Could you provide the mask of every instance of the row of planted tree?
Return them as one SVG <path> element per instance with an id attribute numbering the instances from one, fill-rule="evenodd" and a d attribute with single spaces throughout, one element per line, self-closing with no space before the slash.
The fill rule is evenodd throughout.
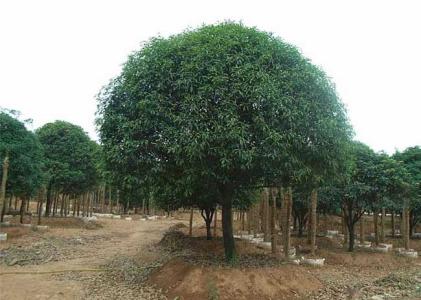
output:
<path id="1" fill-rule="evenodd" d="M 390 238 L 402 237 L 404 249 L 409 249 L 409 240 L 415 230 L 416 222 L 411 228 L 410 224 L 412 220 L 409 207 L 402 207 L 402 211 L 397 214 L 395 206 L 390 210 L 383 207 L 380 214 L 376 211 L 365 210 L 360 216 L 357 221 L 350 226 L 346 208 L 337 210 L 333 208 L 327 209 L 326 205 L 322 211 L 317 211 L 318 197 L 318 192 L 314 189 L 306 196 L 298 191 L 294 202 L 292 189 L 265 188 L 256 201 L 252 202 L 248 208 L 236 209 L 233 214 L 233 218 L 237 221 L 238 232 L 242 234 L 246 232 L 256 238 L 259 233 L 263 233 L 263 241 L 271 244 L 272 253 L 277 253 L 278 244 L 282 244 L 282 250 L 285 256 L 290 255 L 291 241 L 290 243 L 291 231 L 295 231 L 298 237 L 304 237 L 304 229 L 307 234 L 307 241 L 309 245 L 311 254 L 315 255 L 316 245 L 316 240 L 320 219 L 323 218 L 325 222 L 324 228 L 337 229 L 337 224 L 327 222 L 328 219 L 341 219 L 340 225 L 344 239 L 344 245 L 350 251 L 354 250 L 355 240 L 361 245 L 365 243 L 367 235 L 366 228 L 367 217 L 372 216 L 372 235 L 369 235 L 373 242 L 374 247 L 386 242 L 386 234 L 387 230 L 386 221 L 388 215 L 391 221 L 390 228 Z M 216 207 L 209 209 L 201 207 L 201 214 L 205 222 L 208 241 L 217 233 L 217 217 L 218 213 Z M 192 233 L 193 207 L 190 212 L 190 236 Z M 359 233 L 357 237 L 355 224 L 358 224 Z M 211 234 L 211 224 L 213 220 L 214 230 Z M 398 223 L 399 233 L 395 230 Z M 399 215 L 399 221 L 396 220 Z"/>
<path id="2" fill-rule="evenodd" d="M 94 212 L 125 213 L 129 208 L 131 198 L 122 186 L 122 194 L 117 184 L 113 185 L 111 177 L 104 167 L 103 156 L 100 145 L 91 140 L 81 127 L 62 121 L 47 124 L 33 132 L 27 129 L 30 121 L 21 121 L 18 112 L 4 109 L 0 113 L 0 158 L 2 163 L 0 203 L 1 223 L 5 214 L 21 215 L 21 221 L 25 214 L 34 213 L 38 215 L 38 223 L 42 222 L 40 217 L 78 215 L 86 216 Z M 149 200 L 143 199 L 144 213 L 149 212 Z M 31 212 L 30 206 L 31 202 L 37 202 L 36 210 Z M 139 206 L 138 201 L 133 201 L 133 206 Z M 124 200 L 120 200 L 122 195 Z"/>

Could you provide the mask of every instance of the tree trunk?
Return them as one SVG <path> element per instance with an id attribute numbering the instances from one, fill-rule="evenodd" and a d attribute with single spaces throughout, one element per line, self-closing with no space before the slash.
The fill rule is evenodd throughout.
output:
<path id="1" fill-rule="evenodd" d="M 382 207 L 381 217 L 381 221 L 380 238 L 380 242 L 383 243 L 385 242 L 385 220 L 386 216 L 385 209 L 386 208 Z"/>
<path id="2" fill-rule="evenodd" d="M 307 223 L 307 244 L 310 245 L 311 245 L 312 231 L 311 232 L 312 218 L 312 206 L 311 208 L 312 202 L 312 194 L 310 198 L 311 198 L 309 211 L 308 215 L 307 222 L 305 222 L 305 217 L 303 217 L 303 221 L 302 222 L 303 224 Z"/>
<path id="3" fill-rule="evenodd" d="M 202 217 L 204 220 L 206 225 L 207 239 L 208 240 L 212 240 L 211 226 L 213 217 L 215 210 L 216 209 L 210 208 L 204 208 L 206 209 L 201 209 L 201 213 Z"/>
<path id="4" fill-rule="evenodd" d="M 90 206 L 90 202 L 91 196 L 90 198 L 90 193 L 88 193 L 90 192 L 86 193 L 86 201 L 85 216 L 88 217 L 89 217 Z"/>
<path id="5" fill-rule="evenodd" d="M 264 236 L 264 242 L 270 242 L 271 237 L 270 239 L 269 213 L 269 188 L 265 188 L 262 194 L 263 202 L 263 208 Z"/>
<path id="6" fill-rule="evenodd" d="M 77 216 L 76 215 L 77 202 L 77 198 L 75 194 L 73 201 L 72 210 L 73 217 Z"/>
<path id="7" fill-rule="evenodd" d="M 212 240 L 211 225 L 212 219 L 208 220 L 205 221 L 206 226 L 207 240 Z"/>
<path id="8" fill-rule="evenodd" d="M 253 223 L 252 218 L 253 220 L 252 208 L 251 208 L 247 211 L 246 215 L 247 221 L 247 230 L 249 235 L 251 234 L 252 226 L 252 221 Z"/>
<path id="9" fill-rule="evenodd" d="M 189 227 L 189 236 L 192 236 L 193 219 L 193 211 L 194 213 L 193 206 L 190 210 L 190 214 Z"/>
<path id="10" fill-rule="evenodd" d="M 104 184 L 102 188 L 101 203 L 101 213 L 104 213 L 105 211 L 105 204 L 106 184 Z"/>
<path id="11" fill-rule="evenodd" d="M 408 219 L 409 225 L 409 237 L 411 238 L 412 236 L 415 232 L 415 226 L 416 224 L 414 220 L 415 216 L 414 217 L 414 212 L 413 210 L 409 210 L 409 215 Z"/>
<path id="12" fill-rule="evenodd" d="M 391 216 L 391 232 L 392 238 L 395 238 L 396 234 L 395 223 L 395 213 L 396 212 L 392 211 Z"/>
<path id="13" fill-rule="evenodd" d="M 77 216 L 81 215 L 80 214 L 80 207 L 81 201 L 81 197 L 80 195 L 77 199 Z"/>
<path id="14" fill-rule="evenodd" d="M 299 237 L 303 237 L 304 225 L 304 218 L 301 218 L 297 217 L 298 224 L 297 228 L 298 226 L 298 235 Z"/>
<path id="15" fill-rule="evenodd" d="M 404 229 L 403 234 L 404 244 L 404 248 L 408 251 L 410 247 L 409 242 L 409 234 L 410 236 L 409 229 L 409 212 L 407 200 L 404 201 L 403 218 L 403 224 Z"/>
<path id="16" fill-rule="evenodd" d="M 92 192 L 91 195 L 91 202 L 90 217 L 94 216 L 93 215 L 94 208 L 95 196 L 95 192 Z"/>
<path id="17" fill-rule="evenodd" d="M 215 208 L 214 217 L 214 233 L 213 231 L 214 238 L 217 238 L 217 214 L 218 216 L 217 211 L 217 207 Z"/>
<path id="18" fill-rule="evenodd" d="M 222 205 L 222 218 L 223 240 L 224 244 L 225 256 L 226 260 L 231 263 L 234 263 L 236 259 L 235 243 L 233 235 L 232 212 L 232 196 L 231 191 L 225 191 L 223 197 L 224 197 Z"/>
<path id="19" fill-rule="evenodd" d="M 316 243 L 316 221 L 317 201 L 317 190 L 313 189 L 311 193 L 311 225 L 310 231 L 311 233 L 311 254 L 314 255 L 315 255 Z"/>
<path id="20" fill-rule="evenodd" d="M 53 196 L 52 185 L 50 182 L 47 188 L 46 202 L 45 213 L 45 217 L 48 217 L 50 215 L 51 209 L 51 204 Z"/>
<path id="21" fill-rule="evenodd" d="M 116 200 L 118 212 L 118 214 L 120 214 L 120 210 L 119 209 L 120 205 L 120 201 L 119 196 L 120 198 L 119 191 L 118 189 L 116 192 L 117 195 Z M 129 203 L 129 199 L 128 197 L 127 206 L 127 211 L 129 210 L 130 202 Z"/>
<path id="22" fill-rule="evenodd" d="M 41 225 L 41 219 L 43 203 L 44 198 L 45 194 L 45 188 L 42 188 L 39 194 L 40 202 L 38 214 L 38 225 Z"/>
<path id="23" fill-rule="evenodd" d="M 360 219 L 360 244 L 364 244 L 365 238 L 364 240 L 365 235 L 364 230 L 364 215 L 362 215 Z"/>
<path id="24" fill-rule="evenodd" d="M 64 213 L 65 199 L 65 195 L 63 194 L 62 196 L 60 208 L 60 215 L 62 218 Z"/>
<path id="25" fill-rule="evenodd" d="M 375 237 L 375 245 L 378 246 L 379 244 L 379 238 L 378 221 L 378 212 L 379 211 L 375 210 L 373 216 L 374 231 Z"/>
<path id="26" fill-rule="evenodd" d="M 54 218 L 56 211 L 57 202 L 59 195 L 58 193 L 55 193 L 53 200 L 53 206 L 52 211 L 53 209 L 52 214 Z"/>
<path id="27" fill-rule="evenodd" d="M 343 208 L 342 213 L 342 218 L 341 222 L 342 226 L 342 232 L 344 236 L 344 245 L 343 245 L 345 248 L 348 243 L 349 233 L 347 229 L 348 227 L 346 220 L 346 215 L 345 208 Z"/>
<path id="28" fill-rule="evenodd" d="M 351 252 L 354 250 L 355 236 L 355 222 L 354 224 L 353 220 L 349 220 L 350 224 L 349 225 L 348 232 L 349 230 L 349 242 L 348 251 Z"/>
<path id="29" fill-rule="evenodd" d="M 23 220 L 25 212 L 25 207 L 26 201 L 27 201 L 25 197 L 21 199 L 20 214 L 20 223 L 23 224 Z"/>
<path id="30" fill-rule="evenodd" d="M 283 247 L 284 254 L 287 259 L 289 258 L 290 240 L 290 221 L 291 217 L 292 197 L 292 191 L 291 187 L 288 187 L 286 192 L 284 194 L 283 213 L 284 211 L 282 218 L 284 220 L 283 233 L 284 244 Z"/>
<path id="31" fill-rule="evenodd" d="M 8 174 L 9 164 L 9 155 L 7 152 L 3 162 L 2 173 L 1 189 L 0 194 L 0 206 L 1 218 L 1 222 L 5 221 L 4 220 L 4 215 L 3 211 L 5 211 L 6 205 L 5 206 L 6 201 L 5 196 L 6 198 L 6 186 Z"/>
<path id="32" fill-rule="evenodd" d="M 112 215 L 113 211 L 112 195 L 112 189 L 110 184 L 108 192 L 108 197 L 109 213 L 111 213 Z"/>
<path id="33" fill-rule="evenodd" d="M 86 194 L 82 194 L 81 196 L 80 203 L 81 208 L 80 209 L 80 213 L 82 217 L 85 217 L 85 212 L 86 198 Z"/>
<path id="34" fill-rule="evenodd" d="M 272 203 L 271 218 L 271 249 L 273 254 L 275 254 L 277 251 L 277 241 L 276 222 L 276 203 L 277 191 L 275 188 L 271 188 L 269 191 L 271 196 Z"/>

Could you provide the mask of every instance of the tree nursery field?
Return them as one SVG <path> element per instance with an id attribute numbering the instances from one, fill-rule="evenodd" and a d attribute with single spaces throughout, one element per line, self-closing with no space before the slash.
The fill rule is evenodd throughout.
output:
<path id="1" fill-rule="evenodd" d="M 0 155 L 1 164 L 0 214 L 0 299 L 167 299 L 171 300 L 338 299 L 421 299 L 421 147 L 415 144 L 392 154 L 376 151 L 356 139 L 347 112 L 332 80 L 295 47 L 273 34 L 235 22 L 227 21 L 187 30 L 173 36 L 152 38 L 129 56 L 120 73 L 101 89 L 97 96 L 96 128 L 100 139 L 93 141 L 82 127 L 63 120 L 49 122 L 35 129 L 16 110 L 2 108 L 0 112 Z"/>
<path id="2" fill-rule="evenodd" d="M 157 216 L 146 218 L 139 215 L 124 215 L 118 219 L 105 215 L 89 218 L 57 217 L 46 219 L 47 229 L 36 229 L 34 219 L 32 227 L 11 226 L 19 222 L 16 217 L 8 219 L 11 225 L 1 229 L 9 235 L 7 242 L 0 244 L 0 282 L 4 299 L 416 299 L 420 298 L 421 272 L 421 260 L 396 255 L 394 251 L 380 252 L 359 248 L 352 253 L 343 248 L 343 237 L 339 234 L 330 236 L 325 234 L 328 230 L 341 232 L 340 218 L 332 216 L 328 222 L 322 218 L 318 227 L 322 230 L 317 238 L 317 255 L 326 259 L 324 266 L 315 266 L 282 260 L 282 253 L 272 254 L 271 249 L 238 237 L 236 243 L 240 258 L 236 265 L 227 264 L 223 258 L 223 249 L 221 223 L 217 222 L 216 232 L 212 226 L 212 240 L 206 240 L 206 227 L 198 211 L 193 214 L 192 235 L 189 235 L 190 213 L 180 211 L 168 216 Z M 290 239 L 297 250 L 295 258 L 310 257 L 307 237 L 301 237 L 294 233 Z M 398 236 L 394 238 L 388 234 L 385 241 L 399 248 L 402 242 Z M 242 220 L 234 220 L 235 228 L 246 236 L 249 232 L 242 230 Z M 412 239 L 411 248 L 421 251 L 421 239 Z M 371 218 L 367 217 L 366 230 L 368 239 L 373 228 Z M 24 223 L 31 224 L 29 218 Z"/>

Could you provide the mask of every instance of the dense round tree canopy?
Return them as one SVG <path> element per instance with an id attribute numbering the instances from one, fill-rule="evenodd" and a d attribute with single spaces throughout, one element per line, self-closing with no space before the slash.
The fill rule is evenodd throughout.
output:
<path id="1" fill-rule="evenodd" d="M 338 99 L 332 83 L 319 68 L 313 65 L 294 47 L 267 33 L 235 23 L 225 23 L 203 27 L 167 38 L 155 38 L 146 43 L 143 48 L 129 57 L 120 76 L 116 78 L 100 93 L 99 115 L 98 122 L 101 140 L 109 163 L 119 165 L 146 184 L 160 178 L 175 177 L 188 195 L 190 183 L 199 176 L 215 188 L 220 196 L 216 201 L 221 204 L 228 222 L 233 197 L 237 190 L 262 185 L 288 184 L 310 173 L 324 175 L 334 170 L 337 159 L 342 156 L 342 145 L 351 134 L 342 103 Z M 230 231 L 230 224 L 224 224 L 224 241 L 226 248 L 231 248 Z M 225 253 L 232 256 L 233 251 Z"/>
<path id="2" fill-rule="evenodd" d="M 0 112 L 0 160 L 2 163 L 6 155 L 10 158 L 6 190 L 7 195 L 12 195 L 23 198 L 28 198 L 34 195 L 43 183 L 43 175 L 42 171 L 43 161 L 43 150 L 37 138 L 33 133 L 26 129 L 25 124 L 17 119 L 11 114 L 4 112 Z M 0 182 L 2 177 L 0 173 Z"/>
<path id="3" fill-rule="evenodd" d="M 35 131 L 45 150 L 46 166 L 46 171 L 48 179 L 48 189 L 53 189 L 58 192 L 66 194 L 72 193 L 76 194 L 84 192 L 95 185 L 97 176 L 94 156 L 96 149 L 94 142 L 90 140 L 81 127 L 72 124 L 64 121 L 57 121 L 53 123 L 48 123 Z"/>

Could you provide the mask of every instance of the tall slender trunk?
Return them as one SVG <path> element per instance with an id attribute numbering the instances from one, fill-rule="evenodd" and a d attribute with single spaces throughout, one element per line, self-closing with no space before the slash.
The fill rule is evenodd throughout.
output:
<path id="1" fill-rule="evenodd" d="M 341 221 L 342 227 L 342 232 L 344 236 L 344 245 L 343 245 L 345 248 L 348 243 L 349 235 L 346 219 L 346 217 L 345 208 L 343 208 L 342 213 L 342 217 Z"/>
<path id="2" fill-rule="evenodd" d="M 277 251 L 277 241 L 276 222 L 276 203 L 277 191 L 275 188 L 271 188 L 269 191 L 271 196 L 272 203 L 271 216 L 271 249 L 273 254 L 275 254 Z"/>
<path id="3" fill-rule="evenodd" d="M 247 222 L 247 230 L 249 235 L 251 234 L 253 218 L 252 210 L 252 206 L 251 209 L 250 207 L 246 214 Z"/>
<path id="4" fill-rule="evenodd" d="M 90 217 L 94 216 L 93 215 L 94 206 L 95 202 L 94 204 L 95 200 L 95 192 L 92 192 L 91 195 L 91 200 L 90 213 Z"/>
<path id="5" fill-rule="evenodd" d="M 0 206 L 1 218 L 1 222 L 5 221 L 4 220 L 4 214 L 6 207 L 6 203 L 5 205 L 6 199 L 5 200 L 6 192 L 6 186 L 8 174 L 9 164 L 9 155 L 7 152 L 3 162 L 2 173 L 1 189 L 0 194 Z"/>
<path id="6" fill-rule="evenodd" d="M 69 213 L 69 209 L 70 195 L 66 195 L 66 197 L 64 203 L 64 215 L 66 218 Z"/>
<path id="7" fill-rule="evenodd" d="M 75 194 L 73 201 L 72 209 L 73 215 L 74 218 L 76 215 L 77 201 L 77 197 Z"/>
<path id="8" fill-rule="evenodd" d="M 395 213 L 396 212 L 392 211 L 391 216 L 391 228 L 392 226 L 391 230 L 392 238 L 395 238 L 396 233 L 395 232 Z"/>
<path id="9" fill-rule="evenodd" d="M 263 202 L 263 212 L 264 232 L 264 242 L 270 242 L 270 227 L 269 220 L 270 222 L 269 215 L 269 208 L 270 210 L 269 203 L 269 188 L 265 188 L 262 194 Z"/>
<path id="10" fill-rule="evenodd" d="M 52 214 L 54 218 L 56 211 L 57 202 L 59 195 L 58 193 L 55 193 L 53 200 L 53 206 L 52 211 L 53 209 Z"/>
<path id="11" fill-rule="evenodd" d="M 47 189 L 46 202 L 45 213 L 45 217 L 48 217 L 50 215 L 51 211 L 51 203 L 53 198 L 53 194 L 52 185 L 53 184 L 49 183 Z"/>
<path id="12" fill-rule="evenodd" d="M 290 221 L 291 217 L 292 197 L 292 191 L 291 187 L 288 187 L 286 192 L 284 194 L 283 212 L 284 211 L 282 219 L 284 220 L 283 233 L 284 243 L 283 248 L 284 254 L 286 258 L 289 258 L 290 240 Z"/>
<path id="13" fill-rule="evenodd" d="M 120 194 L 118 189 L 116 192 L 117 195 L 116 200 L 116 201 L 118 213 L 120 213 L 119 209 L 120 205 L 120 198 L 119 200 Z M 127 211 L 129 210 L 130 202 L 130 198 L 128 198 L 127 205 Z"/>
<path id="14" fill-rule="evenodd" d="M 378 246 L 379 244 L 379 238 L 378 221 L 378 212 L 379 211 L 375 210 L 373 216 L 374 229 L 375 239 L 375 245 Z"/>
<path id="15" fill-rule="evenodd" d="M 80 208 L 81 200 L 81 196 L 79 195 L 77 199 L 77 216 L 80 216 Z"/>
<path id="16" fill-rule="evenodd" d="M 85 194 L 82 194 L 81 197 L 80 202 L 81 200 L 80 206 L 81 204 L 81 213 L 82 217 L 85 217 Z"/>
<path id="17" fill-rule="evenodd" d="M 360 244 L 364 244 L 364 243 L 365 238 L 364 240 L 365 235 L 364 230 L 364 215 L 362 215 L 360 219 Z"/>
<path id="18" fill-rule="evenodd" d="M 409 237 L 411 237 L 415 232 L 415 225 L 413 221 L 414 217 L 414 212 L 413 210 L 409 210 L 408 223 L 409 221 Z"/>
<path id="19" fill-rule="evenodd" d="M 62 196 L 60 208 L 60 215 L 62 218 L 64 213 L 65 199 L 65 194 L 62 195 Z"/>
<path id="20" fill-rule="evenodd" d="M 348 251 L 351 252 L 354 250 L 355 236 L 355 228 L 354 224 L 355 224 L 352 220 L 349 220 L 350 224 L 349 225 L 348 232 L 349 230 L 349 242 Z M 352 218 L 351 216 L 350 218 Z"/>
<path id="21" fill-rule="evenodd" d="M 86 217 L 89 217 L 89 206 L 91 199 L 91 194 L 92 193 L 88 192 L 86 194 Z"/>
<path id="22" fill-rule="evenodd" d="M 26 202 L 27 201 L 26 197 L 24 197 L 21 199 L 20 214 L 20 222 L 22 225 L 24 216 L 25 212 L 25 208 Z"/>
<path id="23" fill-rule="evenodd" d="M 38 214 L 38 225 L 41 225 L 42 212 L 43 202 L 45 195 L 45 189 L 44 187 L 42 188 L 41 189 L 39 193 L 39 202 L 40 202 Z"/>
<path id="24" fill-rule="evenodd" d="M 193 214 L 194 212 L 193 207 L 191 207 L 190 212 L 189 227 L 189 236 L 192 236 L 193 219 Z"/>
<path id="25" fill-rule="evenodd" d="M 254 237 L 257 237 L 257 232 L 258 234 L 260 226 L 259 224 L 260 220 L 259 215 L 259 208 L 258 204 L 255 204 L 253 207 L 253 233 Z"/>
<path id="26" fill-rule="evenodd" d="M 404 230 L 403 232 L 404 246 L 406 250 L 409 250 L 410 247 L 409 242 L 409 234 L 410 236 L 409 227 L 409 213 L 408 202 L 405 198 L 404 202 L 403 217 Z"/>
<path id="27" fill-rule="evenodd" d="M 311 228 L 312 224 L 312 206 L 311 208 L 312 202 L 312 196 L 311 194 L 310 201 L 310 206 L 307 219 L 307 222 L 304 221 L 305 219 L 305 215 L 304 217 L 302 216 L 303 221 L 300 222 L 301 223 L 303 224 L 307 223 L 307 244 L 311 245 L 312 232 Z M 301 235 L 303 230 L 302 228 L 298 230 L 301 231 Z M 300 224 L 300 228 L 301 227 L 303 226 Z"/>
<path id="28" fill-rule="evenodd" d="M 310 231 L 311 233 L 311 254 L 313 255 L 315 254 L 316 244 L 316 221 L 317 201 L 317 190 L 313 189 L 311 193 L 311 225 Z"/>
<path id="29" fill-rule="evenodd" d="M 101 203 L 101 213 L 104 213 L 105 211 L 105 204 L 106 184 L 104 184 L 102 188 Z"/>
<path id="30" fill-rule="evenodd" d="M 218 211 L 216 206 L 214 216 L 214 230 L 213 234 L 215 239 L 217 236 L 217 215 L 218 215 L 217 211 Z"/>
<path id="31" fill-rule="evenodd" d="M 380 237 L 380 242 L 383 243 L 384 243 L 385 239 L 385 220 L 386 216 L 385 209 L 386 208 L 382 207 L 381 216 L 381 220 Z"/>

